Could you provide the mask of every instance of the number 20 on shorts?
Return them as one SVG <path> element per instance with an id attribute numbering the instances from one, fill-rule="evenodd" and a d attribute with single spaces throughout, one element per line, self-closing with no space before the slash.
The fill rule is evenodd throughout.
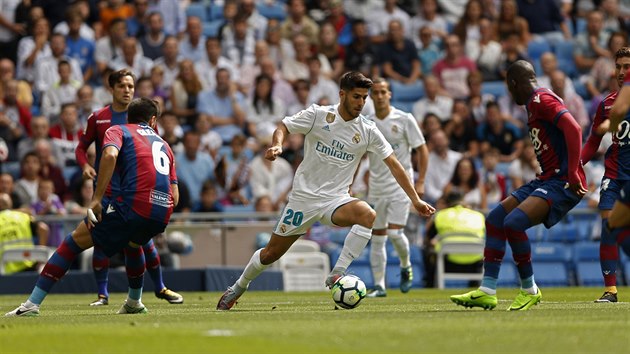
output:
<path id="1" fill-rule="evenodd" d="M 303 213 L 299 211 L 295 212 L 291 209 L 287 209 L 286 215 L 283 219 L 283 224 L 291 225 L 296 226 L 300 226 L 303 220 Z"/>

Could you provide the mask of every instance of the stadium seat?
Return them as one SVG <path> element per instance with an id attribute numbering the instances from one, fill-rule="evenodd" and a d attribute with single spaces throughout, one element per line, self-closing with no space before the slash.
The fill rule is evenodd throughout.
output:
<path id="1" fill-rule="evenodd" d="M 391 80 L 390 83 L 392 94 L 392 99 L 396 101 L 414 102 L 425 96 L 425 93 L 423 83 L 419 80 L 412 84 L 403 84 L 394 80 Z"/>
<path id="2" fill-rule="evenodd" d="M 293 244 L 288 250 L 287 252 L 320 252 L 320 247 L 318 243 L 312 240 L 298 239 Z"/>
<path id="3" fill-rule="evenodd" d="M 579 230 L 575 224 L 566 222 L 560 222 L 549 229 L 545 231 L 543 239 L 546 242 L 557 242 L 572 243 L 578 241 L 580 237 L 580 233 Z"/>
<path id="4" fill-rule="evenodd" d="M 436 268 L 435 283 L 439 289 L 445 289 L 445 280 L 481 280 L 483 273 L 456 273 L 446 272 L 444 259 L 447 254 L 476 254 L 483 255 L 485 241 L 474 234 L 463 232 L 453 232 L 451 233 L 440 234 L 436 236 L 441 244 L 441 246 L 436 256 L 437 260 Z"/>
<path id="5" fill-rule="evenodd" d="M 570 271 L 571 267 L 571 248 L 564 244 L 556 243 L 552 243 L 540 242 L 542 243 L 532 244 L 531 253 L 536 283 L 541 286 L 568 286 L 572 284 Z"/>
<path id="6" fill-rule="evenodd" d="M 586 100 L 590 98 L 590 94 L 587 89 L 585 85 L 582 81 L 578 79 L 573 79 L 575 80 L 572 80 L 576 93 Z"/>
<path id="7" fill-rule="evenodd" d="M 255 209 L 253 204 L 249 204 L 247 205 L 225 205 L 223 206 L 225 214 L 226 213 L 251 213 L 255 212 Z"/>
<path id="8" fill-rule="evenodd" d="M 257 9 L 260 14 L 261 15 L 269 19 L 276 19 L 283 22 L 287 16 L 284 4 L 273 3 L 271 4 L 264 3 L 260 3 L 257 5 Z"/>
<path id="9" fill-rule="evenodd" d="M 185 11 L 187 17 L 196 16 L 194 17 L 199 17 L 202 22 L 204 22 L 208 21 L 208 10 L 204 3 L 190 3 L 187 7 Z"/>
<path id="10" fill-rule="evenodd" d="M 209 16 L 208 21 L 222 20 L 224 19 L 223 14 L 223 5 L 219 5 L 219 4 L 215 3 L 211 4 L 208 11 Z"/>
<path id="11" fill-rule="evenodd" d="M 558 62 L 558 68 L 564 72 L 567 76 L 572 77 L 576 77 L 577 71 L 573 55 L 574 45 L 572 41 L 561 41 L 556 43 L 554 47 L 554 52 L 557 58 Z"/>
<path id="12" fill-rule="evenodd" d="M 12 262 L 21 262 L 26 261 L 39 262 L 41 265 L 39 271 L 52 255 L 55 250 L 46 246 L 35 245 L 29 246 L 24 246 L 24 240 L 19 239 L 14 242 L 3 242 L 0 246 L 0 275 L 4 275 L 6 270 L 5 269 L 6 264 Z"/>
<path id="13" fill-rule="evenodd" d="M 574 244 L 574 255 L 576 276 L 578 285 L 583 286 L 602 286 L 604 285 L 599 258 L 599 242 L 590 242 L 582 242 Z"/>
<path id="14" fill-rule="evenodd" d="M 3 173 L 7 173 L 11 175 L 15 181 L 16 180 L 20 177 L 20 163 L 15 161 L 10 161 L 8 162 L 3 162 L 0 166 Z"/>
<path id="15" fill-rule="evenodd" d="M 391 104 L 394 107 L 406 112 L 412 113 L 413 112 L 413 108 L 414 102 L 412 101 L 392 101 Z"/>
<path id="16" fill-rule="evenodd" d="M 326 290 L 324 284 L 327 276 L 330 272 L 329 259 L 327 254 L 320 252 L 289 252 L 284 255 L 279 260 L 282 273 L 285 292 L 296 291 L 322 291 Z"/>
<path id="17" fill-rule="evenodd" d="M 218 19 L 208 22 L 203 22 L 203 35 L 207 37 L 218 37 L 222 24 L 223 26 L 224 20 L 222 19 Z"/>
<path id="18" fill-rule="evenodd" d="M 528 45 L 527 52 L 530 59 L 533 60 L 539 59 L 543 53 L 552 51 L 551 47 L 547 40 L 541 39 L 531 40 Z"/>
<path id="19" fill-rule="evenodd" d="M 507 93 L 507 89 L 505 83 L 502 81 L 487 81 L 482 83 L 482 85 L 481 90 L 482 94 L 490 94 L 494 96 L 498 99 L 499 98 L 506 95 Z"/>

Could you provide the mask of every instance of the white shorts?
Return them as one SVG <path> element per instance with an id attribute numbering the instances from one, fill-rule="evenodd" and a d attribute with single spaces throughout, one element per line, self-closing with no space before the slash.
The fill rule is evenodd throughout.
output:
<path id="1" fill-rule="evenodd" d="M 402 225 L 406 225 L 408 219 L 411 202 L 406 196 L 403 198 L 398 198 L 394 199 L 388 198 L 373 198 L 368 200 L 369 204 L 373 207 L 376 212 L 376 218 L 373 227 L 376 230 L 386 229 L 389 224 Z"/>
<path id="2" fill-rule="evenodd" d="M 283 210 L 273 232 L 280 236 L 293 236 L 305 234 L 314 223 L 319 221 L 323 224 L 328 225 L 334 225 L 332 218 L 333 213 L 340 207 L 348 203 L 359 199 L 347 195 L 342 197 L 327 200 L 299 201 L 290 200 Z"/>

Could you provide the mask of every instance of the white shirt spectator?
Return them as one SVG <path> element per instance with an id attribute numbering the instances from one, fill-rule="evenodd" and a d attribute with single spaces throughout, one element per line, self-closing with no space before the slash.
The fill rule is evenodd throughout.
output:
<path id="1" fill-rule="evenodd" d="M 25 64 L 26 60 L 36 47 L 33 37 L 28 36 L 21 39 L 18 44 L 17 63 L 17 69 L 16 78 L 31 82 L 35 82 L 35 71 L 37 64 L 37 59 L 33 65 L 28 68 Z M 48 43 L 47 42 L 37 55 L 37 58 L 41 58 L 45 57 L 52 56 L 52 52 Z"/>
<path id="2" fill-rule="evenodd" d="M 428 165 L 431 166 L 426 172 L 425 181 L 425 200 L 434 202 L 442 196 L 442 192 L 450 180 L 450 176 L 452 176 L 457 163 L 461 159 L 462 154 L 456 151 L 448 150 L 446 158 L 442 159 L 439 155 L 432 151 L 429 155 Z"/>
<path id="3" fill-rule="evenodd" d="M 111 64 L 111 66 L 115 71 L 123 69 L 130 69 L 137 78 L 145 77 L 146 76 L 150 76 L 150 71 L 153 66 L 153 62 L 150 58 L 145 57 L 141 54 L 137 54 L 134 56 L 133 65 L 130 66 L 125 60 L 123 56 L 117 57 Z"/>
<path id="4" fill-rule="evenodd" d="M 91 41 L 95 41 L 95 33 L 93 29 L 85 23 L 82 23 L 79 30 L 79 36 L 83 38 Z M 53 33 L 59 33 L 65 36 L 67 36 L 69 32 L 69 28 L 67 23 L 68 22 L 64 21 L 57 24 L 53 29 Z"/>
<path id="5" fill-rule="evenodd" d="M 389 23 L 394 20 L 398 20 L 402 26 L 406 37 L 411 39 L 411 31 L 410 16 L 405 12 L 396 6 L 391 13 L 387 12 L 384 8 L 381 8 L 368 14 L 366 22 L 368 26 L 368 32 L 370 36 L 385 35 L 388 33 Z"/>
<path id="6" fill-rule="evenodd" d="M 264 157 L 257 155 L 250 163 L 250 183 L 254 200 L 265 195 L 270 197 L 273 204 L 275 204 L 280 196 L 284 194 L 291 186 L 294 172 L 290 164 L 283 157 L 278 157 L 274 162 L 269 165 L 265 164 Z"/>
<path id="7" fill-rule="evenodd" d="M 433 113 L 443 122 L 450 120 L 453 106 L 453 99 L 447 96 L 437 95 L 433 101 L 427 97 L 425 97 L 417 101 L 413 106 L 413 116 L 417 119 L 419 124 L 423 121 L 426 114 L 429 113 Z"/>
<path id="8" fill-rule="evenodd" d="M 15 11 L 18 6 L 21 2 L 21 0 L 0 0 L 0 14 L 3 18 L 11 23 L 14 23 Z M 0 42 L 8 42 L 12 41 L 15 37 L 15 33 L 6 28 L 7 27 L 0 26 Z"/>
<path id="9" fill-rule="evenodd" d="M 316 84 L 311 84 L 308 99 L 309 102 L 317 103 L 323 97 L 327 97 L 330 104 L 335 104 L 338 102 L 339 92 L 339 88 L 337 84 L 333 81 L 325 77 L 320 75 Z"/>
<path id="10" fill-rule="evenodd" d="M 216 71 L 220 68 L 226 68 L 230 73 L 230 77 L 231 81 L 236 82 L 240 79 L 240 74 L 238 69 L 232 61 L 225 57 L 221 56 L 217 61 L 217 65 L 214 65 L 207 60 L 195 62 L 194 67 L 204 89 L 204 90 L 214 90 L 216 86 Z"/>
<path id="11" fill-rule="evenodd" d="M 35 80 L 35 88 L 37 91 L 44 92 L 48 90 L 56 83 L 60 81 L 58 66 L 59 61 L 64 60 L 69 62 L 72 72 L 71 79 L 80 83 L 81 85 L 83 82 L 83 76 L 80 65 L 77 59 L 65 56 L 61 58 L 56 58 L 51 55 L 46 57 L 41 57 L 36 61 Z"/>

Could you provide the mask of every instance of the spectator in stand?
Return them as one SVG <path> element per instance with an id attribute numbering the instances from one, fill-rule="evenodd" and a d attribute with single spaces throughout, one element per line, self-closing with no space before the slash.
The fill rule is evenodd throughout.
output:
<path id="1" fill-rule="evenodd" d="M 269 56 L 277 67 L 281 69 L 284 58 L 291 57 L 293 55 L 292 40 L 282 38 L 280 25 L 278 19 L 269 19 L 267 29 L 265 35 L 265 40 L 269 47 Z"/>
<path id="2" fill-rule="evenodd" d="M 150 75 L 149 78 L 155 97 L 159 98 L 161 101 L 167 103 L 169 96 L 168 92 L 164 89 L 163 80 L 164 75 L 164 71 L 161 67 L 153 66 L 150 71 Z"/>
<path id="3" fill-rule="evenodd" d="M 179 180 L 184 182 L 188 188 L 190 197 L 191 205 L 199 202 L 201 195 L 201 187 L 206 180 L 214 179 L 214 171 L 215 163 L 208 153 L 199 150 L 200 144 L 200 136 L 198 132 L 191 130 L 185 133 L 183 139 L 184 151 L 176 155 L 177 166 L 177 175 Z"/>
<path id="4" fill-rule="evenodd" d="M 413 42 L 405 37 L 402 24 L 399 20 L 395 19 L 389 23 L 387 35 L 387 40 L 383 45 L 381 49 L 381 61 L 383 74 L 386 78 L 397 81 L 404 84 L 414 84 L 420 79 L 422 75 L 420 63 L 418 56 L 417 50 Z"/>
<path id="5" fill-rule="evenodd" d="M 419 36 L 420 40 L 416 45 L 421 67 L 421 72 L 426 73 L 431 73 L 434 65 L 442 56 L 442 52 L 439 46 L 439 41 L 434 39 L 432 34 L 433 30 L 429 27 L 425 25 L 419 29 Z"/>
<path id="6" fill-rule="evenodd" d="M 524 148 L 518 158 L 511 162 L 508 170 L 508 174 L 511 181 L 512 190 L 516 190 L 522 186 L 528 181 L 534 180 L 541 171 L 534 148 L 529 139 L 526 139 Z"/>
<path id="7" fill-rule="evenodd" d="M 480 39 L 481 39 L 481 35 L 479 26 L 482 14 L 482 5 L 480 0 L 469 0 L 466 4 L 463 15 L 460 18 L 453 29 L 453 33 L 459 37 L 461 43 L 463 43 L 466 50 L 467 55 L 472 58 L 476 58 L 468 51 L 470 47 L 477 47 Z"/>
<path id="8" fill-rule="evenodd" d="M 264 196 L 268 196 L 272 205 L 274 210 L 279 210 L 281 206 L 285 204 L 288 194 L 291 189 L 293 180 L 293 170 L 290 164 L 283 157 L 278 157 L 273 163 L 263 157 L 265 152 L 269 146 L 271 141 L 268 137 L 264 137 L 260 140 L 261 144 L 260 153 L 249 163 L 249 170 L 251 171 L 250 180 L 250 184 L 252 191 L 253 199 L 257 201 Z"/>
<path id="9" fill-rule="evenodd" d="M 494 39 L 496 38 L 495 28 L 490 20 L 482 18 L 479 23 L 480 38 L 478 42 L 472 41 L 468 41 L 466 44 L 466 51 L 469 57 L 476 62 L 477 66 L 483 77 L 483 81 L 495 81 L 501 79 L 498 70 L 501 57 L 502 45 Z"/>
<path id="10" fill-rule="evenodd" d="M 57 82 L 53 83 L 43 94 L 41 112 L 49 118 L 57 117 L 61 111 L 62 105 L 75 102 L 79 88 L 82 86 L 82 83 L 72 78 L 71 67 L 70 63 L 65 60 L 61 60 L 57 65 L 57 69 L 59 78 Z"/>
<path id="11" fill-rule="evenodd" d="M 486 104 L 491 101 L 496 101 L 496 99 L 492 94 L 486 93 L 482 93 L 482 89 L 483 77 L 481 72 L 477 71 L 469 74 L 467 81 L 470 92 L 468 103 L 475 125 L 485 122 L 486 116 Z"/>
<path id="12" fill-rule="evenodd" d="M 397 6 L 397 0 L 385 0 L 383 8 L 375 10 L 368 14 L 366 21 L 368 25 L 368 32 L 373 43 L 378 44 L 386 42 L 391 35 L 391 22 L 396 21 L 399 23 L 400 27 L 401 37 L 411 38 L 412 35 L 409 15 Z"/>
<path id="13" fill-rule="evenodd" d="M 0 58 L 7 58 L 14 62 L 17 60 L 16 55 L 18 40 L 19 36 L 26 34 L 27 27 L 15 20 L 15 16 L 16 10 L 20 2 L 16 0 L 10 1 L 3 2 L 2 12 L 0 14 Z"/>
<path id="14" fill-rule="evenodd" d="M 282 69 L 283 76 L 288 82 L 292 84 L 299 79 L 308 79 L 308 60 L 311 56 L 311 51 L 309 47 L 308 38 L 302 34 L 298 34 L 293 39 L 293 46 L 295 54 L 295 58 L 287 58 L 283 60 Z M 300 1 L 302 0 L 295 0 Z"/>
<path id="15" fill-rule="evenodd" d="M 94 73 L 95 65 L 94 58 L 95 48 L 95 44 L 92 31 L 92 38 L 84 37 L 83 36 L 81 31 L 85 25 L 84 20 L 80 12 L 76 8 L 71 8 L 71 11 L 67 14 L 68 28 L 67 34 L 65 34 L 66 46 L 66 54 L 78 62 L 82 73 L 83 82 L 89 82 Z"/>
<path id="16" fill-rule="evenodd" d="M 425 192 L 424 199 L 430 202 L 436 202 L 442 195 L 443 189 L 449 181 L 445 176 L 452 176 L 457 163 L 461 158 L 463 154 L 449 149 L 449 140 L 446 134 L 441 130 L 437 130 L 430 135 L 430 150 L 428 166 L 432 166 L 427 171 L 425 178 Z"/>
<path id="17" fill-rule="evenodd" d="M 48 118 L 44 116 L 34 116 L 30 122 L 31 136 L 26 136 L 20 140 L 17 146 L 17 158 L 20 162 L 27 153 L 33 151 L 35 148 L 35 143 L 37 140 L 44 139 L 49 140 L 49 134 L 50 126 Z"/>
<path id="18" fill-rule="evenodd" d="M 515 0 L 503 0 L 501 3 L 500 11 L 498 19 L 495 24 L 498 38 L 504 38 L 509 34 L 515 32 L 519 34 L 519 49 L 522 51 L 526 51 L 531 35 L 529 31 L 529 25 L 526 19 L 518 15 L 518 8 Z"/>
<path id="19" fill-rule="evenodd" d="M 261 73 L 269 76 L 273 78 L 274 80 L 273 90 L 272 94 L 274 98 L 281 100 L 287 105 L 291 105 L 297 101 L 296 94 L 291 84 L 284 79 L 281 74 L 276 68 L 275 64 L 270 58 L 266 58 L 261 61 Z"/>
<path id="20" fill-rule="evenodd" d="M 442 122 L 436 114 L 432 113 L 427 113 L 422 119 L 421 123 L 419 123 L 421 130 L 426 138 L 429 146 L 431 147 L 431 135 L 438 131 L 443 131 L 443 126 Z"/>
<path id="21" fill-rule="evenodd" d="M 225 55 L 234 65 L 238 69 L 245 65 L 252 64 L 255 60 L 254 52 L 256 40 L 253 31 L 249 31 L 247 17 L 243 14 L 237 14 L 231 24 L 223 28 L 222 37 L 221 39 L 222 51 Z"/>
<path id="22" fill-rule="evenodd" d="M 587 131 L 591 122 L 583 100 L 576 92 L 571 93 L 566 87 L 565 83 L 567 78 L 565 74 L 560 70 L 556 70 L 551 75 L 551 88 L 555 94 L 562 98 L 566 107 L 572 114 L 576 121 L 580 126 L 583 131 Z"/>
<path id="23" fill-rule="evenodd" d="M 82 126 L 86 125 L 88 116 L 95 111 L 101 108 L 94 100 L 94 91 L 90 85 L 84 85 L 77 91 L 77 99 L 76 101 L 79 124 Z"/>
<path id="24" fill-rule="evenodd" d="M 31 133 L 30 128 L 31 114 L 29 110 L 18 103 L 17 100 L 18 82 L 15 80 L 11 80 L 4 84 L 3 96 L 0 102 L 0 139 L 4 140 L 8 148 L 8 157 L 9 161 L 15 161 L 17 144 L 22 137 Z"/>
<path id="25" fill-rule="evenodd" d="M 343 3 L 344 13 L 351 15 L 352 18 L 367 21 L 370 14 L 375 11 L 381 11 L 383 6 L 383 1 L 379 0 L 344 0 Z"/>
<path id="26" fill-rule="evenodd" d="M 94 87 L 93 97 L 94 95 L 94 101 L 98 108 L 99 109 L 107 105 L 112 103 L 112 95 L 111 93 L 112 89 L 109 85 L 108 79 L 110 75 L 114 71 L 110 68 L 106 67 L 104 71 L 101 72 L 101 82 L 100 80 L 101 86 Z"/>
<path id="27" fill-rule="evenodd" d="M 14 179 L 12 175 L 8 173 L 0 173 L 0 193 L 8 194 L 13 204 L 17 208 L 25 204 L 22 200 L 20 194 L 16 192 L 15 187 Z"/>
<path id="28" fill-rule="evenodd" d="M 213 90 L 205 90 L 200 93 L 198 97 L 196 109 L 200 115 L 208 115 L 211 123 L 215 130 L 221 137 L 224 143 L 230 143 L 233 137 L 241 133 L 245 125 L 245 103 L 243 95 L 237 91 L 235 83 L 231 81 L 230 72 L 224 68 L 218 68 L 216 72 L 216 88 Z"/>
<path id="29" fill-rule="evenodd" d="M 558 65 L 557 59 L 555 55 L 551 52 L 546 52 L 541 55 L 540 60 L 541 65 L 543 73 L 539 74 L 538 81 L 539 86 L 551 89 L 551 77 L 555 71 L 562 69 Z M 573 82 L 570 78 L 566 77 L 564 86 L 567 93 L 568 92 L 575 93 L 575 88 Z"/>
<path id="30" fill-rule="evenodd" d="M 67 9 L 65 17 L 66 20 L 61 22 L 54 26 L 53 33 L 59 33 L 67 37 L 73 30 L 72 27 L 75 26 L 76 34 L 77 38 L 82 38 L 89 42 L 93 45 L 96 38 L 95 31 L 86 21 L 89 16 L 89 7 L 88 0 L 78 0 Z"/>
<path id="31" fill-rule="evenodd" d="M 480 179 L 473 159 L 465 157 L 457 162 L 454 171 L 450 180 L 443 189 L 443 196 L 449 195 L 452 192 L 456 192 L 461 194 L 463 198 L 463 202 L 471 208 L 479 210 L 485 210 L 487 207 L 486 191 L 482 182 Z"/>
<path id="32" fill-rule="evenodd" d="M 126 21 L 121 18 L 116 18 L 111 23 L 108 31 L 108 35 L 97 40 L 94 56 L 97 68 L 99 73 L 103 73 L 106 68 L 111 65 L 112 61 L 119 57 L 123 57 L 122 48 L 123 43 L 127 36 Z"/>
<path id="33" fill-rule="evenodd" d="M 344 71 L 358 71 L 368 77 L 376 76 L 378 69 L 376 65 L 378 60 L 377 55 L 377 51 L 373 44 L 370 42 L 365 21 L 356 18 L 352 23 L 352 34 L 353 40 L 345 48 L 345 52 Z"/>
<path id="34" fill-rule="evenodd" d="M 332 24 L 338 38 L 338 43 L 342 46 L 346 46 L 351 43 L 353 39 L 351 31 L 351 19 L 344 13 L 343 4 L 343 0 L 331 0 L 329 4 L 329 8 L 326 14 L 325 23 L 329 23 Z"/>
<path id="35" fill-rule="evenodd" d="M 10 81 L 15 80 L 15 64 L 9 59 L 0 59 L 0 97 L 4 97 L 4 88 Z M 33 103 L 33 95 L 30 84 L 23 80 L 17 80 L 17 96 L 16 98 L 18 103 L 25 108 L 30 109 Z"/>
<path id="36" fill-rule="evenodd" d="M 55 83 L 59 82 L 60 78 L 58 67 L 60 62 L 67 61 L 70 67 L 70 80 L 78 82 L 80 86 L 83 82 L 83 76 L 80 65 L 78 61 L 66 55 L 66 40 L 64 36 L 60 34 L 53 34 L 50 41 L 51 55 L 39 58 L 36 64 L 35 75 L 35 82 L 34 89 L 39 92 L 43 93 L 52 88 Z"/>
<path id="37" fill-rule="evenodd" d="M 614 73 L 615 68 L 615 64 L 612 56 L 600 56 L 595 62 L 589 73 L 585 78 L 585 84 L 588 91 L 592 97 L 596 97 L 608 90 L 611 73 Z M 610 53 L 616 53 L 621 48 L 627 45 L 627 35 L 623 32 L 615 32 L 610 35 L 607 48 Z"/>
<path id="38" fill-rule="evenodd" d="M 264 38 L 267 27 L 268 20 L 257 11 L 255 0 L 241 0 L 239 3 L 239 13 L 244 14 L 247 19 L 249 29 L 253 31 L 255 36 L 256 40 L 261 40 Z"/>
<path id="39" fill-rule="evenodd" d="M 425 27 L 429 27 L 434 43 L 441 44 L 448 34 L 448 25 L 446 21 L 438 12 L 438 6 L 436 0 L 425 0 L 420 3 L 420 10 L 411 20 L 411 29 L 414 41 L 417 43 L 423 39 L 415 37 L 420 33 L 421 28 Z"/>
<path id="40" fill-rule="evenodd" d="M 622 31 L 627 33 L 629 28 L 626 16 L 622 15 L 619 6 L 619 0 L 601 0 L 599 9 L 602 13 L 603 17 L 603 30 L 612 34 L 612 33 Z M 612 53 L 617 53 L 613 51 Z"/>
<path id="41" fill-rule="evenodd" d="M 49 179 L 53 181 L 54 185 L 54 191 L 59 195 L 61 199 L 65 199 L 67 187 L 63 173 L 54 157 L 51 142 L 48 140 L 38 140 L 35 144 L 35 152 L 40 161 L 40 179 Z"/>
<path id="42" fill-rule="evenodd" d="M 517 0 L 518 12 L 528 23 L 530 32 L 533 36 L 532 40 L 546 40 L 552 44 L 565 40 L 570 40 L 572 37 L 559 7 L 557 1 L 539 0 Z M 520 33 L 519 35 L 519 43 L 520 41 Z"/>
<path id="43" fill-rule="evenodd" d="M 338 36 L 334 26 L 330 22 L 326 22 L 321 25 L 319 35 L 318 53 L 323 54 L 332 70 L 328 78 L 334 81 L 338 81 L 339 77 L 344 73 L 345 48 L 338 43 Z"/>
<path id="44" fill-rule="evenodd" d="M 469 105 L 464 100 L 456 100 L 453 106 L 453 111 L 451 119 L 444 125 L 444 131 L 448 137 L 450 142 L 449 149 L 462 153 L 465 157 L 477 157 L 479 153 L 479 142 L 477 141 L 476 130 L 476 125 L 471 113 Z"/>
<path id="45" fill-rule="evenodd" d="M 607 46 L 610 35 L 608 31 L 603 31 L 603 14 L 599 11 L 591 11 L 587 16 L 587 20 L 586 31 L 578 34 L 575 39 L 574 58 L 576 66 L 580 74 L 587 74 L 599 57 L 613 57 L 609 51 Z"/>
<path id="46" fill-rule="evenodd" d="M 59 167 L 77 166 L 75 151 L 79 141 L 80 136 L 83 134 L 78 117 L 77 107 L 75 103 L 67 103 L 61 106 L 60 116 L 60 123 L 52 127 L 49 133 L 54 151 L 55 159 Z"/>
<path id="47" fill-rule="evenodd" d="M 68 200 L 64 203 L 64 207 L 68 214 L 82 215 L 86 215 L 94 190 L 94 181 L 87 179 L 80 179 L 76 181 L 72 187 L 71 185 L 72 198 Z"/>
<path id="48" fill-rule="evenodd" d="M 250 99 L 247 111 L 247 131 L 250 137 L 265 137 L 270 136 L 277 127 L 279 122 L 286 116 L 286 109 L 282 101 L 275 98 L 272 96 L 274 82 L 272 78 L 264 74 L 260 74 L 256 79 L 255 86 L 252 99 Z M 319 66 L 319 61 L 316 58 L 315 60 Z"/>
<path id="49" fill-rule="evenodd" d="M 163 56 L 154 60 L 154 67 L 158 67 L 162 69 L 164 73 L 162 87 L 164 90 L 169 91 L 173 84 L 179 73 L 179 65 L 182 59 L 182 58 L 179 54 L 179 42 L 175 36 L 168 36 L 163 40 L 162 49 Z"/>
<path id="50" fill-rule="evenodd" d="M 519 60 L 528 60 L 526 53 L 521 51 L 519 47 L 519 36 L 517 32 L 513 32 L 505 36 L 507 37 L 502 38 L 502 45 L 503 51 L 500 58 L 499 63 L 498 69 L 501 80 L 505 80 L 506 76 L 507 70 L 513 63 Z"/>
<path id="51" fill-rule="evenodd" d="M 446 122 L 451 118 L 451 114 L 453 107 L 453 100 L 451 97 L 439 94 L 440 86 L 438 79 L 431 75 L 426 75 L 423 80 L 425 92 L 425 96 L 413 104 L 413 115 L 417 119 L 421 119 L 428 113 L 433 113 L 439 118 L 441 122 Z M 421 120 L 418 122 L 422 124 Z"/>
<path id="52" fill-rule="evenodd" d="M 338 96 L 339 88 L 336 82 L 321 73 L 321 62 L 319 58 L 315 56 L 311 56 L 308 60 L 309 81 L 310 87 L 309 96 L 307 100 L 310 102 L 317 102 L 326 97 L 330 103 L 333 104 L 338 101 Z M 280 119 L 283 117 L 277 117 Z"/>
<path id="53" fill-rule="evenodd" d="M 50 32 L 49 23 L 46 18 L 37 19 L 33 24 L 32 36 L 23 37 L 18 43 L 17 60 L 17 78 L 33 83 L 35 80 L 35 69 L 37 61 L 40 58 L 46 57 L 51 55 L 51 49 L 49 43 L 49 38 Z"/>
<path id="54" fill-rule="evenodd" d="M 142 54 L 138 49 L 139 46 L 136 38 L 132 37 L 126 37 L 122 44 L 122 56 L 117 57 L 111 64 L 111 66 L 115 71 L 129 68 L 137 78 L 145 77 L 150 75 L 150 71 L 153 65 L 153 61 Z"/>
<path id="55" fill-rule="evenodd" d="M 173 151 L 176 156 L 183 151 L 183 130 L 180 125 L 176 115 L 171 111 L 164 111 L 161 116 L 161 124 L 159 130 L 161 136 L 163 140 L 167 142 Z"/>
<path id="56" fill-rule="evenodd" d="M 206 56 L 203 60 L 195 62 L 195 70 L 201 81 L 204 90 L 214 90 L 216 87 L 216 73 L 219 68 L 223 68 L 229 71 L 231 78 L 238 83 L 239 77 L 239 70 L 235 63 L 223 55 L 220 39 L 217 37 L 208 37 L 205 44 L 206 48 Z"/>
<path id="57" fill-rule="evenodd" d="M 34 214 L 42 216 L 47 215 L 62 216 L 67 214 L 66 210 L 60 197 L 55 192 L 53 181 L 46 179 L 41 179 L 38 185 L 37 194 L 37 199 L 31 206 Z M 57 222 L 48 222 L 49 228 L 50 228 L 47 241 L 47 246 L 55 247 L 61 243 L 63 236 L 63 223 Z"/>
<path id="58" fill-rule="evenodd" d="M 206 59 L 206 55 L 204 46 L 206 42 L 206 38 L 202 33 L 202 24 L 200 18 L 195 16 L 188 16 L 186 22 L 186 28 L 185 35 L 179 40 L 179 53 L 184 59 L 188 59 L 195 63 Z"/>
<path id="59" fill-rule="evenodd" d="M 21 176 L 17 181 L 15 188 L 15 190 L 23 204 L 18 207 L 30 207 L 37 199 L 37 194 L 38 184 L 40 179 L 41 165 L 40 161 L 37 155 L 34 151 L 32 151 L 25 154 L 23 158 L 20 160 Z"/>
<path id="60" fill-rule="evenodd" d="M 287 115 L 291 116 L 308 107 L 313 103 L 308 100 L 310 93 L 310 85 L 308 81 L 303 79 L 298 79 L 293 86 L 294 86 L 296 94 L 297 99 L 295 103 L 290 106 L 287 110 Z"/>
<path id="61" fill-rule="evenodd" d="M 199 201 L 192 207 L 192 212 L 224 212 L 224 208 L 219 199 L 218 188 L 215 181 L 210 180 L 206 180 L 201 188 L 201 196 Z"/>
<path id="62" fill-rule="evenodd" d="M 196 109 L 197 105 L 198 97 L 202 90 L 202 85 L 195 71 L 191 60 L 187 59 L 180 62 L 178 75 L 173 84 L 169 95 L 173 112 L 180 120 L 182 124 L 194 125 L 197 115 Z"/>
<path id="63" fill-rule="evenodd" d="M 513 124 L 505 120 L 500 111 L 498 104 L 495 102 L 489 102 L 486 106 L 486 121 L 478 126 L 477 131 L 477 137 L 481 143 L 480 150 L 483 155 L 492 147 L 497 148 L 500 152 L 499 162 L 511 162 L 517 158 L 521 154 L 523 147 L 523 142 L 520 129 Z"/>
<path id="64" fill-rule="evenodd" d="M 228 152 L 218 157 L 217 166 L 215 169 L 215 173 L 218 186 L 222 189 L 222 201 L 224 205 L 245 205 L 249 204 L 248 196 L 246 188 L 249 183 L 250 170 L 249 167 L 249 160 L 245 150 L 246 146 L 246 137 L 243 135 L 235 135 L 230 144 L 230 148 Z"/>
<path id="65" fill-rule="evenodd" d="M 147 34 L 147 21 L 149 12 L 148 11 L 149 0 L 133 0 L 133 16 L 126 18 L 127 27 L 128 35 L 133 37 L 140 38 Z"/>
<path id="66" fill-rule="evenodd" d="M 157 12 L 151 12 L 147 18 L 147 31 L 139 40 L 141 46 L 144 54 L 148 59 L 155 60 L 163 56 L 163 47 L 166 36 L 164 32 L 164 25 L 162 15 Z M 147 0 L 136 0 L 139 1 L 149 1 Z"/>
<path id="67" fill-rule="evenodd" d="M 240 68 L 240 78 L 238 84 L 240 91 L 245 95 L 250 95 L 254 87 L 254 83 L 257 76 L 260 75 L 262 70 L 261 65 L 264 60 L 270 60 L 273 65 L 273 61 L 269 57 L 269 47 L 266 41 L 260 40 L 254 44 L 254 61 L 244 65 Z"/>
<path id="68" fill-rule="evenodd" d="M 455 35 L 449 35 L 446 40 L 446 49 L 444 58 L 435 63 L 433 68 L 433 72 L 440 82 L 441 86 L 454 98 L 466 98 L 469 94 L 468 86 L 466 84 L 466 80 L 470 72 L 477 71 L 476 64 L 465 55 L 459 38 Z"/>
<path id="69" fill-rule="evenodd" d="M 212 125 L 209 116 L 205 115 L 200 115 L 197 120 L 194 126 L 194 130 L 199 133 L 201 138 L 201 142 L 199 147 L 200 151 L 207 152 L 215 161 L 217 158 L 218 152 L 223 144 L 223 140 L 222 140 L 220 135 L 212 129 Z"/>
<path id="70" fill-rule="evenodd" d="M 498 149 L 494 148 L 491 148 L 485 152 L 482 157 L 482 166 L 479 172 L 482 186 L 485 191 L 488 208 L 492 208 L 493 207 L 506 197 L 507 190 L 506 189 L 506 178 L 502 173 L 497 171 L 496 168 L 499 162 L 500 153 Z"/>
<path id="71" fill-rule="evenodd" d="M 151 0 L 149 10 L 149 12 L 157 12 L 163 15 L 164 28 L 166 35 L 181 36 L 186 28 L 186 19 L 184 9 L 183 2 L 179 0 Z"/>
<path id="72" fill-rule="evenodd" d="M 465 7 L 469 0 L 437 0 L 440 9 L 444 17 L 449 23 L 454 24 L 464 15 Z"/>
<path id="73" fill-rule="evenodd" d="M 126 4 L 124 0 L 107 0 L 106 6 L 100 8 L 99 13 L 100 21 L 105 31 L 108 31 L 110 27 L 114 24 L 115 20 L 118 18 L 125 20 L 131 18 L 134 14 L 134 9 L 130 4 Z"/>
<path id="74" fill-rule="evenodd" d="M 300 34 L 305 36 L 308 46 L 312 46 L 317 45 L 319 29 L 318 25 L 310 18 L 306 15 L 306 7 L 303 0 L 291 0 L 287 2 L 288 10 L 288 16 L 281 26 L 281 33 L 283 38 L 287 39 L 291 39 Z"/>

